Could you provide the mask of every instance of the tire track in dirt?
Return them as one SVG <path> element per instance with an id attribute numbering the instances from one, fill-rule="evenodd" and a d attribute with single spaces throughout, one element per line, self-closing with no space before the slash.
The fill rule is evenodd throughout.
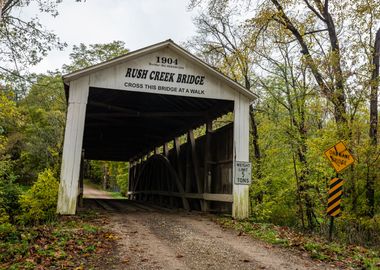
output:
<path id="1" fill-rule="evenodd" d="M 113 269 L 206 269 L 210 270 L 229 269 L 283 269 L 287 270 L 322 269 L 336 269 L 326 264 L 313 261 L 309 258 L 301 256 L 297 253 L 293 254 L 291 250 L 287 250 L 257 241 L 248 236 L 238 236 L 237 231 L 227 230 L 222 228 L 210 219 L 214 216 L 196 213 L 188 213 L 180 211 L 176 213 L 161 210 L 155 207 L 149 207 L 132 202 L 120 203 L 109 202 L 115 211 L 102 211 L 110 219 L 109 228 L 119 235 L 118 246 L 118 252 L 121 259 L 120 265 L 115 265 Z"/>

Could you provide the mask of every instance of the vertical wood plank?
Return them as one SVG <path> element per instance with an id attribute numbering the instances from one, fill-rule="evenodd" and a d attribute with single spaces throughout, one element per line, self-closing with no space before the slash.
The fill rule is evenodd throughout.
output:
<path id="1" fill-rule="evenodd" d="M 169 154 L 169 148 L 167 143 L 164 143 L 163 148 L 163 155 L 168 158 Z"/>
<path id="2" fill-rule="evenodd" d="M 88 76 L 86 76 L 74 81 L 70 82 L 70 91 L 66 125 L 61 168 L 61 173 L 57 207 L 57 213 L 67 215 L 71 215 L 76 213 L 76 212 L 79 178 L 81 154 L 82 150 L 83 136 L 85 120 L 86 107 L 87 103 L 89 88 L 89 80 Z"/>
<path id="3" fill-rule="evenodd" d="M 240 94 L 237 94 L 234 105 L 234 152 L 233 175 L 233 180 L 235 177 L 235 165 L 236 161 L 249 161 L 249 100 L 244 96 Z M 241 219 L 242 218 L 247 218 L 249 215 L 249 185 L 237 185 L 233 182 L 233 217 Z"/>
<path id="4" fill-rule="evenodd" d="M 127 194 L 129 193 L 128 192 L 132 191 L 131 189 L 132 185 L 134 169 L 134 161 L 130 160 L 129 162 L 128 173 L 128 187 Z M 126 196 L 129 198 L 127 199 L 131 199 L 132 195 L 131 195 Z"/>
<path id="5" fill-rule="evenodd" d="M 212 121 L 208 121 L 206 124 L 206 129 L 204 151 L 204 172 L 203 179 L 204 185 L 203 189 L 204 193 L 208 193 L 210 192 L 211 180 L 209 176 L 210 168 L 210 162 L 209 164 L 211 157 L 210 149 L 212 130 Z M 209 203 L 208 201 L 204 201 L 204 210 L 207 211 L 209 210 Z"/>
<path id="6" fill-rule="evenodd" d="M 83 199 L 84 179 L 84 150 L 82 150 L 81 160 L 80 169 L 79 186 L 79 199 L 78 197 L 79 201 L 79 207 L 83 207 Z"/>
<path id="7" fill-rule="evenodd" d="M 167 143 L 164 143 L 163 146 L 163 154 L 169 161 L 168 156 L 169 158 L 169 148 Z M 169 203 L 172 208 L 174 207 L 174 199 L 171 195 L 169 198 Z M 174 183 L 170 182 L 168 187 L 168 191 L 173 191 L 174 189 Z M 165 179 L 168 181 L 169 181 L 169 178 L 167 174 L 164 174 Z M 162 181 L 164 180 L 163 178 Z"/>
<path id="8" fill-rule="evenodd" d="M 193 130 L 189 130 L 188 133 L 188 138 L 190 142 L 191 157 L 192 157 L 193 170 L 196 182 L 197 190 L 198 193 L 201 194 L 203 193 L 203 187 L 201 182 L 201 178 L 199 170 L 199 163 L 197 154 Z M 200 200 L 201 210 L 204 211 L 205 211 L 204 200 Z"/>
<path id="9" fill-rule="evenodd" d="M 191 170 L 191 145 L 188 137 L 186 145 L 186 153 L 185 170 L 186 168 L 185 175 L 185 192 L 192 192 L 191 187 L 191 175 L 190 177 Z"/>
<path id="10" fill-rule="evenodd" d="M 177 137 L 175 138 L 174 139 L 174 148 L 176 160 L 176 166 L 177 172 L 179 179 L 183 185 L 185 182 L 183 180 L 183 171 L 181 166 L 180 155 L 180 145 L 179 138 Z"/>
<path id="11" fill-rule="evenodd" d="M 180 155 L 180 142 L 178 137 L 177 137 L 173 139 L 174 143 L 174 151 L 176 159 L 176 166 L 179 184 L 178 182 L 177 184 L 179 191 L 184 193 L 186 189 L 186 183 L 183 178 L 183 172 L 181 164 Z M 185 210 L 190 210 L 190 206 L 187 199 L 183 197 L 182 199 L 182 203 Z M 185 188 L 183 188 L 183 185 L 185 185 Z M 187 162 L 187 157 L 186 160 Z M 182 190 L 181 188 L 182 186 Z"/>

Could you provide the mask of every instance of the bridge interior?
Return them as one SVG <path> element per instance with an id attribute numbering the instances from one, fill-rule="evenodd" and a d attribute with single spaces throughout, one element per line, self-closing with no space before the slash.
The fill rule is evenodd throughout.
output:
<path id="1" fill-rule="evenodd" d="M 90 87 L 86 111 L 83 141 L 83 159 L 92 160 L 129 161 L 130 165 L 128 198 L 132 200 L 143 201 L 170 207 L 191 210 L 214 211 L 231 211 L 232 200 L 233 128 L 232 122 L 218 129 L 213 130 L 213 121 L 223 115 L 234 111 L 234 101 L 207 98 L 180 96 L 116 90 Z M 204 127 L 203 136 L 198 136 L 194 130 L 202 126 Z"/>

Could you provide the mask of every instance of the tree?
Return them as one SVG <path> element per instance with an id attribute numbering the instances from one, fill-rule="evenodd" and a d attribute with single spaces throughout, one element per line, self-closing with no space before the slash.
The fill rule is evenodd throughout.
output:
<path id="1" fill-rule="evenodd" d="M 16 93 L 15 99 L 20 99 L 26 92 L 28 87 L 31 83 L 29 76 L 29 67 L 37 64 L 46 56 L 48 52 L 54 49 L 62 50 L 67 44 L 60 41 L 56 34 L 48 30 L 42 25 L 37 17 L 29 19 L 22 18 L 17 11 L 30 5 L 35 4 L 39 11 L 55 16 L 58 16 L 57 6 L 60 1 L 50 0 L 0 0 L 0 82 L 4 82 L 4 86 L 9 85 Z"/>
<path id="2" fill-rule="evenodd" d="M 198 30 L 198 34 L 193 40 L 188 42 L 187 46 L 193 50 L 196 50 L 197 54 L 213 65 L 223 73 L 245 86 L 245 88 L 251 91 L 254 81 L 254 74 L 252 70 L 253 64 L 253 49 L 255 45 L 251 43 L 255 38 L 248 39 L 249 32 L 242 28 L 239 22 L 235 22 L 237 15 L 231 10 L 224 9 L 219 11 L 211 10 L 205 11 L 194 20 Z M 252 143 L 254 155 L 253 154 L 254 168 L 254 177 L 256 181 L 260 181 L 261 177 L 261 153 L 259 143 L 258 125 L 254 106 L 250 106 L 251 132 Z M 262 194 L 258 194 L 257 198 L 260 202 L 262 198 Z"/>
<path id="3" fill-rule="evenodd" d="M 347 123 L 350 118 L 348 110 L 354 111 L 349 102 L 352 98 L 347 96 L 350 79 L 361 75 L 351 71 L 353 67 L 359 68 L 362 62 L 359 58 L 363 56 L 358 45 L 360 41 L 352 37 L 360 35 L 360 30 L 369 31 L 374 29 L 362 29 L 367 25 L 375 26 L 369 23 L 370 19 L 374 20 L 380 16 L 378 1 L 361 1 L 353 3 L 349 1 L 332 2 L 328 0 L 324 1 L 295 0 L 289 1 L 266 0 L 259 2 L 255 11 L 255 15 L 247 21 L 247 26 L 253 31 L 265 33 L 262 29 L 274 24 L 278 32 L 282 32 L 288 35 L 286 42 L 297 42 L 300 52 L 300 58 L 309 68 L 323 96 L 329 100 L 334 106 L 334 116 L 337 123 Z M 231 2 L 227 0 L 208 0 L 208 9 L 225 10 Z M 245 3 L 244 7 L 252 5 L 251 1 L 243 1 L 239 3 Z M 191 5 L 200 5 L 200 1 L 192 0 Z M 349 19 L 353 14 L 357 15 L 358 20 Z M 336 28 L 341 29 L 338 34 Z"/>
<path id="4" fill-rule="evenodd" d="M 60 74 L 51 74 L 49 75 L 43 75 L 39 76 L 36 83 L 32 85 L 26 97 L 19 102 L 20 111 L 24 116 L 25 121 L 22 130 L 22 145 L 19 155 L 21 165 L 20 168 L 20 173 L 25 181 L 35 179 L 38 173 L 47 168 L 53 168 L 55 173 L 59 171 L 64 129 L 65 125 L 66 100 L 63 87 L 62 79 Z"/>
<path id="5" fill-rule="evenodd" d="M 376 33 L 373 51 L 373 63 L 371 80 L 370 103 L 370 125 L 369 134 L 372 146 L 375 153 L 377 152 L 378 140 L 377 136 L 378 120 L 378 89 L 379 85 L 380 47 L 380 27 Z M 367 177 L 367 191 L 366 193 L 369 206 L 369 216 L 373 217 L 375 212 L 375 182 L 377 178 L 377 172 L 376 168 L 370 169 Z"/>
<path id="6" fill-rule="evenodd" d="M 330 178 L 335 174 L 323 157 L 323 152 L 339 140 L 345 140 L 356 160 L 355 165 L 339 174 L 345 179 L 344 198 L 345 217 L 340 220 L 349 224 L 359 217 L 374 217 L 378 211 L 378 171 L 380 152 L 377 144 L 378 110 L 378 49 L 380 14 L 380 2 L 372 0 L 347 1 L 295 0 L 286 1 L 264 0 L 258 2 L 246 1 L 213 0 L 205 1 L 192 0 L 190 5 L 201 7 L 203 24 L 197 24 L 199 34 L 194 44 L 206 61 L 215 65 L 237 81 L 244 82 L 244 70 L 238 65 L 241 56 L 250 55 L 248 62 L 250 78 L 255 78 L 251 83 L 251 89 L 260 95 L 260 104 L 256 109 L 256 118 L 260 123 L 257 133 L 261 156 L 262 181 L 251 186 L 254 191 L 263 191 L 263 200 L 254 206 L 254 218 L 281 223 L 293 214 L 292 209 L 297 208 L 303 226 L 303 212 L 309 229 L 317 223 L 324 224 L 326 197 L 325 192 Z M 238 23 L 230 17 L 231 11 L 242 19 Z M 230 44 L 238 44 L 235 51 Z M 288 194 L 290 198 L 284 199 L 284 194 Z M 279 204 L 285 205 L 279 211 Z M 287 187 L 282 181 L 288 181 Z M 297 189 L 291 191 L 296 184 Z"/>
<path id="7" fill-rule="evenodd" d="M 72 53 L 70 55 L 71 63 L 67 65 L 63 65 L 63 70 L 66 72 L 71 72 L 88 67 L 89 66 L 112 59 L 113 58 L 126 54 L 129 50 L 125 48 L 125 43 L 122 41 L 112 41 L 114 42 L 103 44 L 96 44 L 86 45 L 82 43 L 78 46 L 74 45 Z"/>

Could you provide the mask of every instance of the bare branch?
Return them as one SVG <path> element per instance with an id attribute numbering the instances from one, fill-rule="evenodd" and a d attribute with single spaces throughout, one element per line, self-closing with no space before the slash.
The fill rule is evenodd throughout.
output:
<path id="1" fill-rule="evenodd" d="M 310 4 L 308 0 L 304 0 L 305 3 L 308 7 L 318 18 L 324 22 L 326 22 L 325 18 Z"/>

